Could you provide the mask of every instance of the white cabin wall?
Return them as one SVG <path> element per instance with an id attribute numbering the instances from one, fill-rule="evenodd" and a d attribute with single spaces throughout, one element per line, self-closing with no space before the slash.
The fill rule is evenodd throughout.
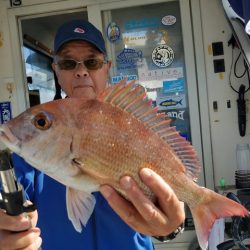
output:
<path id="1" fill-rule="evenodd" d="M 15 114 L 16 116 L 18 111 L 17 106 L 17 99 L 16 90 L 17 88 L 15 84 L 14 75 L 13 61 L 12 54 L 10 38 L 10 32 L 8 24 L 8 20 L 7 16 L 6 7 L 4 1 L 0 1 L 0 102 L 4 102 L 9 101 L 12 103 L 12 109 L 13 117 Z"/>
<path id="2" fill-rule="evenodd" d="M 226 185 L 234 185 L 234 175 L 236 168 L 236 143 L 250 143 L 250 117 L 249 119 L 250 102 L 247 100 L 247 124 L 246 135 L 243 137 L 239 136 L 237 114 L 237 101 L 238 95 L 229 87 L 229 77 L 232 55 L 232 48 L 228 46 L 228 41 L 232 34 L 231 28 L 227 22 L 220 0 L 200 0 L 202 21 L 204 47 L 205 61 L 205 65 L 207 80 L 207 84 L 209 107 L 211 137 L 214 171 L 215 185 L 219 185 L 219 181 L 222 177 L 225 179 Z M 213 42 L 219 42 L 223 41 L 224 52 L 224 56 L 213 56 L 209 51 Z M 214 59 L 222 59 L 223 57 L 225 61 L 225 73 L 214 73 L 213 62 Z M 248 82 L 246 78 L 242 80 L 236 79 L 233 75 L 232 80 L 233 85 L 237 90 L 241 83 L 248 86 Z M 216 113 L 213 109 L 213 101 L 218 101 L 218 110 Z M 246 100 L 250 98 L 250 91 L 248 91 L 245 96 Z M 227 108 L 227 102 L 229 99 L 231 103 L 231 108 Z M 240 51 L 235 49 L 235 59 Z M 242 73 L 244 68 L 238 68 L 238 73 Z"/>

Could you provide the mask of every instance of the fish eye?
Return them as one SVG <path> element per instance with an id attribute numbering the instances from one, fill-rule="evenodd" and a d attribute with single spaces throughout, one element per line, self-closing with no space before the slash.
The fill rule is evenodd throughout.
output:
<path id="1" fill-rule="evenodd" d="M 45 130 L 49 129 L 52 123 L 48 116 L 47 116 L 43 113 L 39 113 L 39 114 L 35 116 L 33 120 L 33 125 L 34 123 L 35 127 L 41 130 Z"/>

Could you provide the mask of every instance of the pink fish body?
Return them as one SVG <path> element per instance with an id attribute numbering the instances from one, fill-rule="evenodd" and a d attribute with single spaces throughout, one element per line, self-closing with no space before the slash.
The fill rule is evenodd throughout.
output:
<path id="1" fill-rule="evenodd" d="M 96 100 L 88 100 L 70 98 L 54 101 L 33 107 L 29 109 L 0 128 L 0 138 L 10 149 L 23 157 L 32 165 L 63 184 L 67 186 L 67 205 L 68 215 L 77 231 L 81 231 L 81 224 L 85 225 L 93 210 L 95 203 L 94 197 L 91 192 L 98 191 L 101 184 L 109 184 L 122 193 L 119 184 L 120 178 L 125 175 L 132 176 L 150 199 L 154 200 L 153 194 L 140 180 L 138 173 L 142 168 L 150 168 L 156 172 L 172 187 L 178 198 L 189 206 L 193 216 L 197 235 L 200 245 L 203 249 L 207 248 L 208 237 L 212 226 L 215 220 L 221 217 L 232 216 L 248 216 L 248 211 L 241 205 L 208 189 L 198 186 L 196 182 L 200 168 L 199 162 L 194 149 L 170 124 L 171 120 L 164 114 L 159 114 L 156 109 L 151 107 L 151 103 L 145 97 L 145 90 L 140 86 L 135 86 L 132 82 L 126 85 L 122 82 L 113 87 L 108 89 Z"/>

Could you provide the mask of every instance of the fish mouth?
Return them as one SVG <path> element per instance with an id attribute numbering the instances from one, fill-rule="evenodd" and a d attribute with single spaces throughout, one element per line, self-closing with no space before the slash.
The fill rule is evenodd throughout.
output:
<path id="1" fill-rule="evenodd" d="M 7 147 L 17 153 L 20 151 L 20 141 L 11 131 L 8 126 L 5 125 L 1 125 L 0 128 L 0 141 L 4 143 Z"/>

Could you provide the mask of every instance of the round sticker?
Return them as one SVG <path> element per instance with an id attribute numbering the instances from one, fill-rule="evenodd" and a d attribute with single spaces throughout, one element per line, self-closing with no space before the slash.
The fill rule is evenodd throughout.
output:
<path id="1" fill-rule="evenodd" d="M 114 22 L 112 22 L 108 25 L 107 30 L 107 34 L 109 41 L 113 43 L 117 41 L 118 39 L 119 41 L 120 35 L 120 29 L 116 23 Z"/>
<path id="2" fill-rule="evenodd" d="M 155 65 L 156 65 L 163 68 L 168 66 L 173 62 L 174 58 L 174 52 L 172 48 L 165 44 L 164 45 L 160 45 L 155 48 L 152 53 L 152 59 Z"/>
<path id="3" fill-rule="evenodd" d="M 171 15 L 166 15 L 168 16 L 164 16 L 161 21 L 163 25 L 174 25 L 172 24 L 176 23 L 176 17 Z"/>

